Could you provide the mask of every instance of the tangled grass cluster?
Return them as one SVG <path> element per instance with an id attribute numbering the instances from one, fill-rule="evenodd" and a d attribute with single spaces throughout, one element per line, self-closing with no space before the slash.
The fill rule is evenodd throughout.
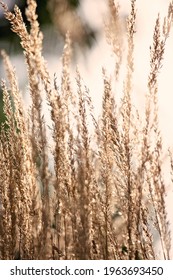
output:
<path id="1" fill-rule="evenodd" d="M 101 116 L 98 121 L 94 117 L 91 99 L 87 88 L 83 83 L 79 69 L 76 70 L 76 92 L 72 86 L 70 73 L 71 53 L 70 34 L 67 34 L 62 60 L 61 86 L 57 87 L 56 78 L 52 81 L 42 53 L 42 47 L 43 35 L 40 31 L 37 19 L 35 0 L 27 0 L 26 16 L 31 28 L 26 28 L 19 8 L 15 6 L 13 14 L 5 4 L 1 3 L 6 18 L 11 24 L 12 31 L 16 33 L 20 38 L 28 74 L 29 91 L 32 102 L 31 107 L 26 111 L 19 88 L 15 71 L 5 51 L 1 52 L 8 79 L 8 83 L 4 80 L 0 81 L 3 94 L 3 107 L 6 121 L 1 125 L 0 136 L 0 259 L 62 259 L 74 260 L 87 259 L 122 260 L 145 259 L 156 259 L 160 257 L 156 254 L 154 235 L 156 231 L 162 248 L 161 256 L 165 259 L 170 259 L 170 248 L 171 240 L 165 200 L 166 186 L 162 170 L 163 162 L 162 140 L 159 129 L 158 116 L 158 75 L 163 61 L 165 46 L 173 21 L 173 1 L 170 5 L 162 27 L 159 16 L 156 20 L 151 50 L 150 69 L 148 76 L 148 90 L 145 97 L 145 118 L 142 122 L 139 111 L 134 107 L 131 95 L 133 85 L 134 65 L 134 40 L 136 15 L 135 0 L 131 0 L 131 10 L 127 22 L 127 40 L 126 77 L 120 105 L 116 100 L 112 84 L 112 80 L 108 77 L 106 69 L 103 69 L 103 95 Z M 123 55 L 121 45 L 119 7 L 113 0 L 108 0 L 110 16 L 105 29 L 108 42 L 111 45 L 115 61 L 115 81 L 118 81 Z M 50 110 L 52 125 L 49 134 L 42 108 L 42 103 L 45 94 Z M 173 159 L 169 152 L 171 171 L 169 178 L 172 185 Z M 50 151 L 52 154 L 54 167 L 50 170 Z M 94 129 L 91 134 L 88 123 L 92 121 Z"/>

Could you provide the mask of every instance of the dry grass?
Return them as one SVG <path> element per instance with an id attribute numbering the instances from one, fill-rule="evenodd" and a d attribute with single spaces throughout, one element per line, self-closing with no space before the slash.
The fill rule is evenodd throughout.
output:
<path id="1" fill-rule="evenodd" d="M 121 104 L 116 103 L 112 86 L 112 80 L 107 76 L 106 69 L 103 69 L 103 81 L 104 87 L 102 107 L 102 111 L 99 121 L 95 120 L 92 109 L 92 103 L 87 89 L 83 84 L 80 71 L 76 69 L 76 92 L 72 89 L 69 71 L 71 60 L 71 41 L 68 33 L 61 61 L 63 66 L 60 89 L 56 85 L 56 80 L 51 80 L 42 52 L 42 44 L 43 36 L 39 28 L 36 11 L 36 1 L 28 0 L 26 15 L 31 27 L 28 32 L 18 7 L 14 7 L 14 13 L 10 12 L 5 4 L 1 3 L 6 17 L 11 24 L 13 30 L 20 38 L 27 67 L 29 90 L 32 102 L 30 111 L 26 113 L 17 81 L 15 71 L 6 53 L 1 51 L 8 79 L 8 84 L 3 80 L 1 84 L 3 94 L 4 112 L 6 119 L 0 130 L 0 194 L 1 208 L 0 231 L 0 259 L 153 259 L 157 259 L 154 243 L 154 232 L 158 232 L 162 252 L 161 256 L 165 259 L 170 259 L 170 235 L 165 200 L 166 189 L 162 169 L 162 139 L 159 131 L 157 98 L 158 86 L 158 76 L 164 56 L 165 45 L 172 25 L 173 9 L 173 3 L 170 4 L 163 26 L 160 26 L 160 18 L 156 19 L 151 55 L 150 72 L 148 76 L 148 90 L 146 94 L 145 121 L 142 121 L 138 111 L 133 105 L 131 96 L 134 71 L 134 40 L 136 15 L 135 0 L 131 0 L 131 12 L 127 21 L 127 52 L 126 67 L 127 73 L 122 94 Z M 106 35 L 115 57 L 115 79 L 119 80 L 119 72 L 123 54 L 121 50 L 121 22 L 118 11 L 119 7 L 113 0 L 109 0 L 110 17 L 106 24 Z M 42 111 L 42 100 L 45 93 L 51 111 L 52 127 L 54 170 L 49 169 L 49 138 L 46 127 L 46 123 Z M 92 120 L 95 129 L 94 136 L 90 134 L 88 123 Z M 173 173 L 173 160 L 170 152 L 170 162 Z M 172 178 L 170 173 L 170 182 Z"/>

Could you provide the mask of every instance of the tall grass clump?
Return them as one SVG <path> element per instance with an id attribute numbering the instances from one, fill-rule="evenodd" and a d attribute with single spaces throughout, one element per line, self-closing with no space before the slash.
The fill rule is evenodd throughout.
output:
<path id="1" fill-rule="evenodd" d="M 165 199 L 167 187 L 163 173 L 163 159 L 162 137 L 159 129 L 158 112 L 158 77 L 163 61 L 166 43 L 171 29 L 173 13 L 173 5 L 171 1 L 162 27 L 159 15 L 156 20 L 153 36 L 153 44 L 150 48 L 150 71 L 148 76 L 144 118 L 133 104 L 133 78 L 135 74 L 134 59 L 134 43 L 136 16 L 135 0 L 131 0 L 131 11 L 127 20 L 126 40 L 127 50 L 124 55 L 122 48 L 122 24 L 119 14 L 119 6 L 112 0 L 108 1 L 110 15 L 105 24 L 106 37 L 114 55 L 115 63 L 114 77 L 110 78 L 107 73 L 107 69 L 102 68 L 103 86 L 102 110 L 99 120 L 95 119 L 92 103 L 88 89 L 83 82 L 79 69 L 76 70 L 76 86 L 74 90 L 70 70 L 72 51 L 70 34 L 67 33 L 62 59 L 62 75 L 52 80 L 42 53 L 43 34 L 40 30 L 36 10 L 36 0 L 27 0 L 26 18 L 30 24 L 29 29 L 25 25 L 19 8 L 15 5 L 14 12 L 10 12 L 5 4 L 1 2 L 6 19 L 10 22 L 12 30 L 20 37 L 28 75 L 28 87 L 31 100 L 31 105 L 27 111 L 18 85 L 16 73 L 5 50 L 1 53 L 7 76 L 7 81 L 2 80 L 1 85 L 3 96 L 3 107 L 5 118 L 0 130 L 0 259 L 66 259 L 70 260 L 89 259 L 117 259 L 121 260 L 170 258 L 171 233 L 170 233 Z M 119 73 L 124 60 L 126 64 L 126 75 L 120 102 L 116 102 L 116 94 L 112 83 L 117 83 L 121 80 Z M 52 126 L 48 129 L 42 107 L 44 98 L 46 98 L 50 111 Z M 161 253 L 157 255 L 155 235 L 157 234 Z M 170 166 L 173 173 L 173 159 L 170 151 Z M 53 157 L 53 167 L 50 169 L 50 152 Z M 170 183 L 172 184 L 172 173 L 170 173 Z M 60 82 L 60 86 L 57 85 L 57 78 Z M 91 133 L 91 122 L 94 129 Z"/>

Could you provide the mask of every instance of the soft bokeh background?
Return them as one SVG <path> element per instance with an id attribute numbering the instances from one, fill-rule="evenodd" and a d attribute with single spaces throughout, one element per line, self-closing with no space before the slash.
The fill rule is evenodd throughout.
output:
<path id="1" fill-rule="evenodd" d="M 104 66 L 112 77 L 114 76 L 114 60 L 104 36 L 104 28 L 103 21 L 106 17 L 107 13 L 107 0 L 63 0 L 73 9 L 73 13 L 77 13 L 80 17 L 81 23 L 85 26 L 90 44 L 80 44 L 78 40 L 74 47 L 74 58 L 71 72 L 73 77 L 75 74 L 76 63 L 78 65 L 86 85 L 90 88 L 90 92 L 94 103 L 96 115 L 100 113 L 103 84 L 102 75 L 102 67 Z M 155 21 L 159 11 L 162 22 L 167 12 L 169 0 L 137 0 L 137 16 L 135 42 L 135 68 L 134 81 L 135 104 L 139 107 L 140 111 L 144 110 L 144 96 L 147 89 L 147 79 L 150 67 L 149 46 L 152 45 L 152 39 Z M 165 57 L 159 78 L 159 112 L 160 126 L 163 136 L 163 142 L 165 153 L 169 145 L 173 150 L 173 108 L 172 110 L 173 99 L 173 32 L 171 32 L 165 52 Z M 57 77 L 61 72 L 61 62 L 60 58 L 63 48 L 63 36 L 62 27 L 58 26 L 58 23 L 53 25 L 51 17 L 47 8 L 47 1 L 38 1 L 38 9 L 39 19 L 44 36 L 44 54 L 48 63 L 48 67 L 52 76 L 56 73 Z M 9 54 L 18 74 L 20 86 L 24 93 L 24 97 L 28 104 L 26 78 L 26 70 L 21 49 L 16 35 L 12 35 L 9 31 L 9 26 L 2 16 L 2 9 L 0 15 L 0 48 L 4 48 Z M 173 233 L 173 209 L 172 205 L 173 199 L 173 192 L 172 188 L 168 183 L 167 190 L 168 195 L 167 201 L 171 230 Z M 120 14 L 124 23 L 129 13 L 130 5 L 130 1 L 126 0 L 120 0 Z M 118 100 L 120 99 L 126 70 L 125 64 L 120 71 L 120 82 L 114 86 Z M 164 169 L 166 181 L 167 180 L 169 171 L 168 161 L 165 159 Z M 26 1 L 19 1 L 5 0 L 12 8 L 12 2 L 20 4 Z M 0 78 L 4 77 L 4 72 L 2 68 L 2 60 L 0 63 Z M 47 110 L 45 105 L 45 114 L 48 119 Z M 23 12 L 24 12 L 24 5 L 20 5 Z M 123 37 L 125 38 L 125 28 Z M 2 113 L 0 117 L 2 120 Z"/>

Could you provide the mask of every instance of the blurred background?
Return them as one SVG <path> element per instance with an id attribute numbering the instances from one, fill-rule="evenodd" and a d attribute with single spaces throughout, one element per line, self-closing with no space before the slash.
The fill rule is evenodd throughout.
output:
<path id="1" fill-rule="evenodd" d="M 106 68 L 108 76 L 114 79 L 115 57 L 107 43 L 104 34 L 104 25 L 103 20 L 107 12 L 107 0 L 37 0 L 37 10 L 39 22 L 44 35 L 43 48 L 44 56 L 48 63 L 48 69 L 52 75 L 55 73 L 61 77 L 61 63 L 60 58 L 63 50 L 65 33 L 69 30 L 73 41 L 74 57 L 75 60 L 71 77 L 75 76 L 75 66 L 77 63 L 85 83 L 89 88 L 97 116 L 100 112 L 102 100 L 103 84 L 102 67 Z M 133 79 L 133 93 L 135 97 L 135 105 L 137 104 L 141 114 L 144 112 L 145 96 L 147 89 L 148 76 L 150 69 L 150 49 L 153 39 L 153 33 L 155 21 L 159 12 L 162 25 L 164 16 L 166 17 L 169 0 L 153 0 L 151 1 L 141 0 L 136 1 L 137 11 L 134 55 L 135 71 Z M 173 29 L 168 39 L 165 51 L 165 56 L 158 83 L 159 115 L 160 127 L 163 137 L 163 145 L 165 153 L 170 145 L 173 152 L 173 135 L 172 131 L 173 115 L 172 105 L 173 103 L 172 84 L 173 62 Z M 9 23 L 3 16 L 3 11 L 0 7 L 0 49 L 5 49 L 10 56 L 11 62 L 15 65 L 20 87 L 26 93 L 26 68 L 18 36 L 11 31 Z M 124 59 L 118 83 L 113 84 L 113 89 L 116 95 L 116 101 L 122 97 L 123 85 L 126 75 L 126 52 L 124 52 Z M 173 191 L 168 182 L 168 194 L 167 203 L 172 235 L 173 233 L 173 222 L 172 207 Z M 119 0 L 120 6 L 120 17 L 125 21 L 130 10 L 130 0 Z M 21 8 L 21 10 L 27 26 L 25 14 L 26 1 L 16 0 L 3 0 L 12 11 L 15 3 Z M 2 95 L 0 91 L 0 121 L 3 121 L 2 108 Z M 164 175 L 167 181 L 169 168 L 167 162 L 165 161 Z M 4 77 L 4 71 L 2 65 L 2 60 L 0 57 L 0 79 Z M 126 34 L 126 30 L 124 30 L 123 37 L 125 38 Z M 124 50 L 124 44 L 121 48 Z"/>
<path id="2" fill-rule="evenodd" d="M 88 1 L 78 0 L 37 0 L 37 6 L 38 20 L 40 24 L 41 28 L 44 32 L 45 40 L 44 39 L 45 44 L 44 47 L 46 51 L 49 46 L 49 51 L 53 50 L 56 51 L 61 47 L 62 48 L 63 39 L 67 31 L 70 31 L 71 37 L 74 44 L 78 45 L 82 48 L 91 47 L 96 39 L 97 27 L 91 26 L 90 25 L 82 10 L 82 4 Z M 15 34 L 10 30 L 10 25 L 4 17 L 2 8 L 0 8 L 0 49 L 4 48 L 9 53 L 16 53 L 20 52 L 20 47 L 19 40 Z M 24 20 L 27 26 L 27 21 L 25 15 L 26 1 L 14 0 L 5 0 L 4 3 L 6 3 L 11 11 L 13 10 L 15 4 L 19 6 L 21 10 Z M 97 4 L 100 2 L 96 0 Z"/>
<path id="3" fill-rule="evenodd" d="M 42 30 L 44 35 L 43 48 L 43 52 L 46 60 L 50 61 L 52 71 L 55 70 L 52 61 L 61 56 L 63 49 L 65 36 L 67 31 L 70 31 L 72 42 L 73 40 L 73 57 L 77 57 L 80 54 L 85 55 L 93 46 L 96 42 L 96 38 L 99 32 L 100 27 L 96 22 L 91 19 L 91 25 L 85 13 L 83 7 L 92 1 L 74 0 L 37 0 L 37 12 L 41 30 Z M 16 67 L 17 74 L 19 78 L 19 85 L 23 88 L 25 84 L 25 79 L 26 71 L 22 54 L 22 50 L 18 36 L 11 31 L 9 22 L 4 17 L 2 8 L 0 8 L 0 50 L 3 49 L 9 54 L 12 62 Z M 20 7 L 26 26 L 29 26 L 25 15 L 26 1 L 16 0 L 5 0 L 4 3 L 8 5 L 8 7 L 12 12 L 15 4 Z M 0 91 L 0 122 L 4 120 L 2 112 L 2 95 Z M 2 59 L 0 59 L 0 78 L 4 77 L 5 74 L 2 65 Z M 97 4 L 103 2 L 102 0 L 95 0 Z"/>

